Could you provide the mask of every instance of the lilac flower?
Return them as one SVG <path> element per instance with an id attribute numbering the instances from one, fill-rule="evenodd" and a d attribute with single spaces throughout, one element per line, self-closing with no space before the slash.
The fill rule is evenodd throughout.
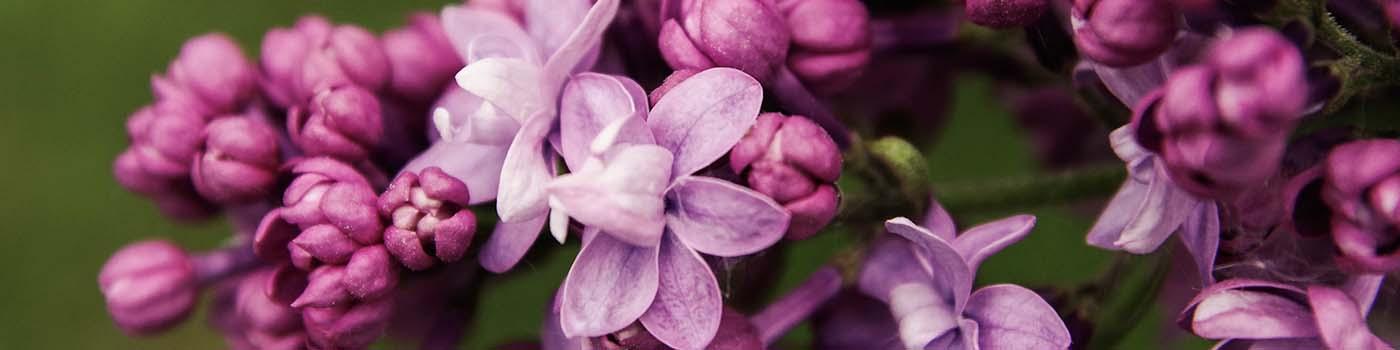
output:
<path id="1" fill-rule="evenodd" d="M 707 0 L 701 1 L 672 1 L 672 8 L 661 8 L 663 21 L 659 36 L 661 52 L 670 66 L 678 70 L 702 70 L 716 66 L 736 68 L 763 82 L 770 81 L 783 68 L 791 41 L 791 35 L 785 26 L 785 22 L 777 7 L 772 1 L 760 0 Z"/>
<path id="2" fill-rule="evenodd" d="M 1075 0 L 1070 14 L 1075 43 L 1081 53 L 1096 62 L 1115 67 L 1135 66 L 1153 59 L 1165 51 L 1172 43 L 1177 34 L 1180 15 L 1169 0 Z"/>
<path id="3" fill-rule="evenodd" d="M 830 136 L 816 124 L 801 116 L 786 116 L 776 113 L 766 113 L 759 116 L 756 123 L 735 146 L 729 156 L 729 165 L 737 174 L 746 174 L 749 186 L 782 204 L 794 218 L 786 236 L 791 239 L 803 239 L 811 237 L 828 224 L 835 216 L 839 199 L 834 183 L 840 175 L 842 159 L 840 151 Z"/>
<path id="4" fill-rule="evenodd" d="M 1373 139 L 1350 142 L 1337 146 L 1329 153 L 1323 163 L 1296 176 L 1290 183 L 1288 209 L 1291 227 L 1298 233 L 1310 236 L 1327 235 L 1333 240 L 1338 265 L 1349 271 L 1373 273 L 1382 273 L 1400 269 L 1400 250 L 1396 250 L 1396 242 L 1400 241 L 1395 229 L 1400 223 L 1400 166 L 1400 142 L 1386 139 Z"/>
<path id="5" fill-rule="evenodd" d="M 1179 188 L 1167 175 L 1161 158 L 1138 145 L 1131 126 L 1123 126 L 1111 133 L 1110 140 L 1113 151 L 1126 163 L 1129 176 L 1105 208 L 1085 238 L 1090 245 L 1105 249 L 1125 251 L 1136 254 L 1144 254 L 1154 251 L 1175 232 L 1193 257 L 1203 282 L 1207 284 L 1214 282 L 1210 272 L 1214 269 L 1214 261 L 1219 244 L 1220 226 L 1217 204 L 1213 201 L 1203 200 Z"/>
<path id="6" fill-rule="evenodd" d="M 409 24 L 404 27 L 388 31 L 382 35 L 381 40 L 391 71 L 387 90 L 397 97 L 416 102 L 432 102 L 449 84 L 453 73 L 464 65 L 462 60 L 455 52 L 438 16 L 424 13 L 415 13 L 409 17 Z M 473 6 L 481 1 L 472 1 Z"/>
<path id="7" fill-rule="evenodd" d="M 368 90 L 355 85 L 336 85 L 317 90 L 305 111 L 296 106 L 289 110 L 287 120 L 287 130 L 291 140 L 303 152 L 309 156 L 328 156 L 352 162 L 359 162 L 368 158 L 372 149 L 378 145 L 384 133 L 384 127 L 381 106 L 377 97 Z"/>
<path id="8" fill-rule="evenodd" d="M 237 246 L 196 256 L 190 256 L 181 248 L 168 241 L 158 240 L 133 243 L 115 252 L 102 267 L 98 277 L 98 282 L 109 312 L 116 324 L 126 332 L 133 335 L 148 335 L 165 331 L 187 318 L 197 301 L 201 286 L 247 269 L 257 264 L 248 246 Z"/>
<path id="9" fill-rule="evenodd" d="M 277 130 L 266 122 L 265 116 L 257 115 L 223 117 L 210 122 L 204 130 L 204 150 L 196 153 L 191 172 L 193 183 L 200 194 L 214 202 L 230 204 L 263 199 L 273 191 L 280 161 Z"/>
<path id="10" fill-rule="evenodd" d="M 229 37 L 223 34 L 213 33 L 189 39 L 182 47 L 179 56 L 170 64 L 167 77 L 153 76 L 153 81 L 159 100 L 174 100 L 204 115 L 240 112 L 241 106 L 256 94 L 256 68 L 246 59 L 238 45 Z"/>
<path id="11" fill-rule="evenodd" d="M 1049 0 L 970 0 L 965 2 L 964 10 L 969 21 L 981 25 L 994 28 L 1009 28 L 1029 25 L 1038 19 L 1049 7 Z"/>
<path id="12" fill-rule="evenodd" d="M 788 227 L 789 214 L 766 196 L 718 179 L 690 175 L 722 157 L 754 123 L 763 96 L 756 80 L 735 69 L 717 68 L 701 72 L 674 87 L 647 116 L 645 94 L 625 79 L 593 74 L 578 74 L 565 90 L 562 105 L 561 153 L 574 172 L 554 180 L 548 187 L 551 206 L 585 225 L 584 246 L 565 281 L 562 294 L 562 329 L 567 336 L 599 336 L 620 330 L 637 319 L 662 342 L 677 348 L 696 348 L 708 343 L 716 332 L 722 311 L 716 278 L 696 251 L 726 257 L 751 254 L 774 244 Z M 554 226 L 551 232 L 562 233 L 564 227 Z"/>
<path id="13" fill-rule="evenodd" d="M 1215 348 L 1222 349 L 1274 349 L 1289 348 L 1372 349 L 1393 349 L 1367 330 L 1365 316 L 1370 308 L 1381 280 L 1380 275 L 1354 279 L 1342 289 L 1321 285 L 1309 285 L 1305 290 L 1293 286 L 1260 280 L 1234 279 L 1220 282 L 1203 290 L 1181 314 L 1180 322 L 1183 327 L 1203 338 L 1225 340 Z"/>
<path id="14" fill-rule="evenodd" d="M 1020 215 L 976 226 L 957 236 L 952 220 L 936 204 L 924 228 L 903 217 L 886 221 L 886 229 L 902 238 L 891 238 L 878 241 L 868 254 L 862 268 L 859 284 L 863 292 L 887 303 L 899 325 L 899 337 L 907 348 L 982 348 L 986 349 L 1053 348 L 1068 349 L 1071 340 L 1067 329 L 1053 308 L 1034 292 L 1019 286 L 1008 284 L 988 286 L 973 292 L 972 285 L 977 268 L 986 258 L 1029 234 L 1035 222 L 1034 216 Z"/>
<path id="15" fill-rule="evenodd" d="M 379 210 L 382 216 L 389 217 L 392 223 L 385 231 L 385 245 L 404 266 L 414 270 L 425 269 L 439 262 L 449 263 L 460 259 L 466 252 L 476 230 L 476 216 L 466 207 L 470 200 L 470 194 L 466 185 L 434 166 L 422 171 L 421 177 L 412 173 L 401 173 L 379 199 Z"/>
<path id="16" fill-rule="evenodd" d="M 442 15 L 448 37 L 467 65 L 455 78 L 464 92 L 450 92 L 439 103 L 453 107 L 436 109 L 433 117 L 440 140 L 405 167 L 404 172 L 418 172 L 427 167 L 436 166 L 466 184 L 477 203 L 495 200 L 501 220 L 481 253 L 481 264 L 489 270 L 499 272 L 510 269 L 524 254 L 543 227 L 549 212 L 543 188 L 552 177 L 553 149 L 544 146 L 557 121 L 559 93 L 571 73 L 593 66 L 595 52 L 603 31 L 611 21 L 618 8 L 617 0 L 603 0 L 589 8 L 584 1 L 534 1 L 525 2 L 524 28 L 511 18 L 498 12 L 465 7 L 446 7 Z M 469 159 L 457 159 L 470 153 Z"/>

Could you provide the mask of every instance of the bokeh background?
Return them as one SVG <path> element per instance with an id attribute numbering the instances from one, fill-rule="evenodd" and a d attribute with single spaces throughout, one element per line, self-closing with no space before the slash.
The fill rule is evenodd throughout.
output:
<path id="1" fill-rule="evenodd" d="M 434 11 L 447 1 L 381 1 L 359 0 L 317 1 L 258 0 L 254 1 L 38 1 L 0 0 L 0 224 L 0 349 L 223 349 L 223 342 L 199 317 L 166 335 L 140 339 L 125 337 L 109 322 L 94 278 L 107 255 L 126 243 L 148 237 L 167 237 L 193 250 L 211 249 L 230 234 L 222 221 L 191 226 L 174 224 L 161 217 L 149 203 L 119 188 L 110 174 L 111 159 L 126 146 L 123 123 L 128 114 L 152 99 L 148 83 L 151 74 L 162 71 L 186 38 L 215 30 L 233 35 L 254 58 L 264 30 L 289 24 L 302 14 L 316 11 L 338 22 L 353 22 L 378 31 L 400 24 L 411 10 Z M 1026 142 L 988 80 L 975 74 L 958 77 L 949 112 L 951 120 L 939 139 L 919 145 L 927 151 L 933 181 L 970 181 L 1039 171 Z M 1069 286 L 1096 276 L 1112 256 L 1083 245 L 1083 235 L 1093 218 L 1066 208 L 1038 208 L 1039 225 L 1031 237 L 984 264 L 979 283 L 1015 282 L 1033 286 Z M 475 326 L 463 348 L 483 349 L 505 341 L 534 337 L 544 304 L 566 272 L 574 245 L 558 253 L 525 261 L 518 276 L 488 279 Z M 780 289 L 791 288 L 849 241 L 841 235 L 827 235 L 796 245 L 788 256 L 790 269 L 781 278 Z M 1157 341 L 1158 312 L 1153 311 L 1135 330 L 1125 348 L 1178 347 Z M 803 344 L 810 336 L 805 326 L 787 339 L 787 344 Z M 1010 213 L 984 213 L 977 217 L 959 219 L 977 221 Z"/>

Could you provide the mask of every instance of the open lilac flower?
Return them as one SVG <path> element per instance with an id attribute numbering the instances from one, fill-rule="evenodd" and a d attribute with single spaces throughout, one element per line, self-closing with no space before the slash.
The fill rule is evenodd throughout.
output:
<path id="1" fill-rule="evenodd" d="M 1154 251 L 1175 233 L 1192 255 L 1204 282 L 1208 284 L 1214 281 L 1211 275 L 1219 243 L 1220 229 L 1218 206 L 1214 201 L 1200 199 L 1178 187 L 1167 174 L 1160 157 L 1138 145 L 1133 136 L 1131 124 L 1111 132 L 1110 141 L 1114 151 L 1127 165 L 1129 176 L 1105 208 L 1086 237 L 1088 244 L 1104 249 L 1125 251 L 1136 254 L 1145 254 Z"/>
<path id="2" fill-rule="evenodd" d="M 1220 282 L 1203 290 L 1182 313 L 1179 321 L 1183 327 L 1204 338 L 1223 340 L 1216 349 L 1299 349 L 1318 348 L 1341 349 L 1392 349 L 1369 330 L 1365 319 L 1381 281 L 1380 275 L 1355 278 L 1340 289 L 1322 285 L 1310 285 L 1304 289 L 1274 282 L 1246 279 L 1233 279 Z"/>
<path id="3" fill-rule="evenodd" d="M 973 282 L 978 266 L 988 257 L 1028 235 L 1035 222 L 1034 216 L 1019 215 L 980 225 L 957 234 L 951 218 L 935 204 L 923 228 L 903 217 L 886 221 L 886 229 L 900 238 L 880 239 L 868 254 L 862 268 L 859 284 L 861 291 L 886 303 L 898 324 L 899 337 L 906 348 L 935 349 L 978 348 L 985 349 L 1067 349 L 1071 342 L 1069 331 L 1051 306 L 1032 290 L 1012 284 L 991 285 L 973 291 Z"/>
<path id="4" fill-rule="evenodd" d="M 717 68 L 701 72 L 672 88 L 647 115 L 645 95 L 626 79 L 594 74 L 579 74 L 565 90 L 562 105 L 561 153 L 575 171 L 554 180 L 548 187 L 551 206 L 585 225 L 584 244 L 563 286 L 561 318 L 564 333 L 570 337 L 603 335 L 620 330 L 638 319 L 660 341 L 677 348 L 697 348 L 709 343 L 718 328 L 723 308 L 716 279 L 698 252 L 725 257 L 753 254 L 775 243 L 787 229 L 790 215 L 766 196 L 720 179 L 690 175 L 721 158 L 755 122 L 763 94 L 758 82 L 737 69 Z M 563 228 L 556 226 L 551 231 L 562 234 Z"/>

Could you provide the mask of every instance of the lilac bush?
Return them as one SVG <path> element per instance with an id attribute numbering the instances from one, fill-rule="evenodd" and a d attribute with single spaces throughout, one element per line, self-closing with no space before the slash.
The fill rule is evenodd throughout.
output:
<path id="1" fill-rule="evenodd" d="M 475 0 L 408 16 L 405 25 L 379 33 L 311 14 L 266 33 L 251 59 L 232 37 L 215 33 L 191 38 L 164 71 L 151 77 L 152 102 L 131 113 L 124 126 L 131 146 L 114 156 L 116 182 L 176 221 L 197 222 L 224 215 L 233 233 L 220 248 L 194 254 L 166 240 L 139 241 L 115 252 L 97 274 L 98 286 L 115 326 L 133 337 L 160 334 L 188 319 L 207 290 L 210 323 L 234 349 L 366 349 L 385 339 L 426 349 L 456 349 L 478 322 L 477 301 L 496 279 L 539 275 L 535 268 L 514 268 L 538 256 L 559 255 L 572 263 L 547 304 L 523 307 L 543 314 L 537 338 L 501 348 L 588 349 L 1068 349 L 1115 348 L 1156 304 L 1177 319 L 1178 332 L 1217 342 L 1220 349 L 1310 348 L 1387 349 L 1389 314 L 1371 310 L 1400 300 L 1385 283 L 1400 267 L 1400 126 L 1376 115 L 1400 81 L 1393 2 L 1373 4 L 1393 19 L 1308 0 L 1249 3 L 1189 0 L 968 0 L 961 3 L 835 0 Z M 936 141 L 954 74 L 980 74 L 1008 101 L 1048 167 L 1028 176 L 944 184 L 919 147 Z M 994 257 L 1032 232 L 1037 217 L 1016 212 L 1063 205 L 1096 222 L 1084 232 L 1044 232 L 1017 248 L 1060 257 L 1039 243 L 1067 239 L 1119 253 L 1103 273 L 1081 281 L 985 280 L 1011 260 Z M 804 272 L 802 265 L 821 266 L 797 287 L 775 294 L 777 276 Z M 787 252 L 834 240 L 842 246 L 821 261 Z M 810 345 L 784 337 L 810 320 Z M 954 219 L 1002 218 L 960 230 Z M 1060 268 L 1048 261 L 1014 268 L 1032 272 Z M 958 149 L 959 157 L 984 158 L 979 149 Z"/>

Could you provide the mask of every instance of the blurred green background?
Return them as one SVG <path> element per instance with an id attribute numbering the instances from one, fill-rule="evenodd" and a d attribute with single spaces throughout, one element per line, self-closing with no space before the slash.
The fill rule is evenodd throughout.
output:
<path id="1" fill-rule="evenodd" d="M 146 237 L 168 237 L 195 251 L 212 248 L 229 234 L 222 221 L 188 227 L 167 222 L 145 201 L 120 189 L 110 175 L 111 159 L 127 145 L 122 124 L 129 113 L 152 99 L 147 83 L 151 74 L 163 71 L 186 38 L 209 31 L 229 32 L 254 56 L 265 29 L 289 25 L 301 14 L 315 12 L 380 31 L 400 23 L 411 10 L 433 11 L 446 1 L 281 1 L 19 1 L 0 1 L 0 132 L 0 220 L 5 241 L 0 246 L 0 349 L 200 349 L 224 347 L 219 337 L 198 318 L 163 336 L 136 339 L 123 336 L 108 320 L 94 278 L 106 256 L 124 244 Z M 959 80 L 951 113 L 953 118 L 937 144 L 926 145 L 934 181 L 966 181 L 1038 171 L 1024 141 L 987 81 L 975 77 Z M 1084 246 L 1082 237 L 1092 219 L 1061 208 L 1038 209 L 1039 226 L 1030 238 L 984 264 L 979 282 L 1066 286 L 1094 277 L 1111 255 Z M 477 320 L 478 326 L 463 347 L 480 350 L 507 340 L 531 338 L 539 323 L 539 313 L 566 271 L 574 246 L 555 254 L 522 263 L 523 275 L 488 282 Z M 795 266 L 780 279 L 783 291 L 795 285 L 848 240 L 834 234 L 798 244 L 789 256 Z M 1130 348 L 1156 343 L 1156 318 L 1150 317 L 1136 328 Z M 797 344 L 807 338 L 805 327 L 791 336 Z"/>

